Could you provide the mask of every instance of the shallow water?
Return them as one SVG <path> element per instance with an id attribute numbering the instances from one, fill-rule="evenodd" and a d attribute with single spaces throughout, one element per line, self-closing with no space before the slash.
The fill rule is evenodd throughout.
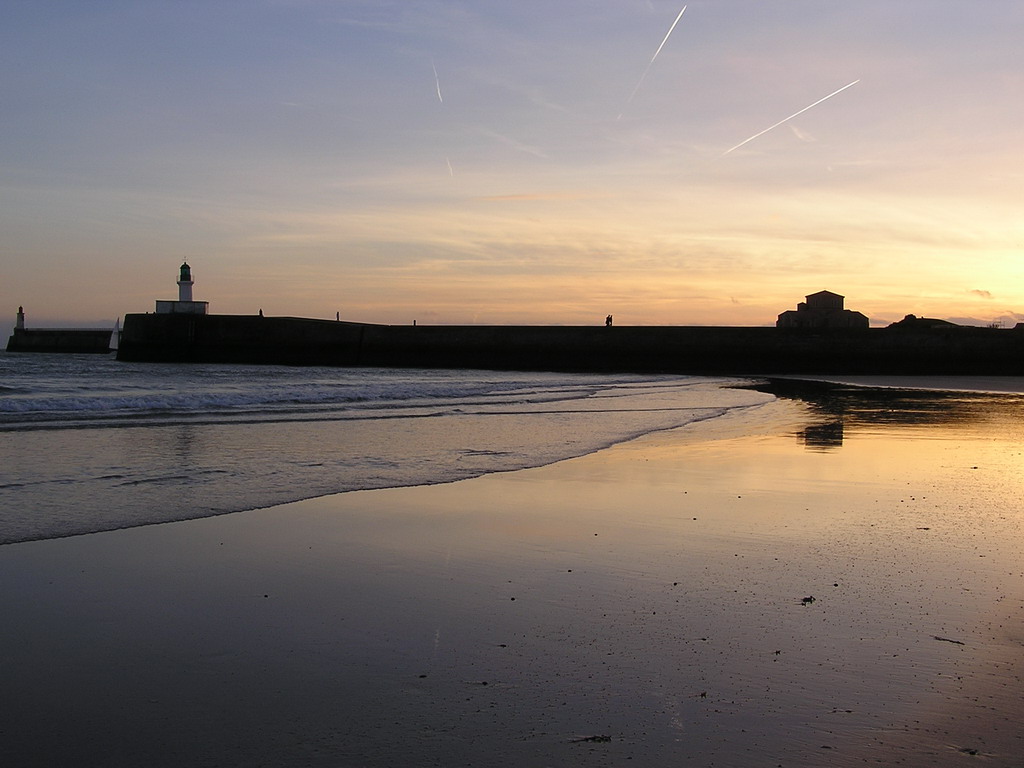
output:
<path id="1" fill-rule="evenodd" d="M 47 538 L 221 514 L 350 490 L 428 484 L 541 465 L 592 452 L 627 439 L 771 401 L 764 393 L 723 388 L 724 379 L 625 375 L 605 376 L 510 372 L 130 364 L 98 356 L 0 354 L 0 543 Z"/>

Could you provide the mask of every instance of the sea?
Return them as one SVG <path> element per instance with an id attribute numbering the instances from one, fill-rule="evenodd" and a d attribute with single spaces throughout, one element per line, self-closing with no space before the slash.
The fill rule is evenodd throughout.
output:
<path id="1" fill-rule="evenodd" d="M 0 353 L 0 544 L 61 537 L 226 514 L 355 490 L 444 483 L 486 474 L 540 466 L 589 453 L 657 431 L 673 429 L 764 405 L 773 396 L 738 386 L 743 380 L 719 377 L 501 372 L 489 371 L 125 363 L 110 356 Z"/>

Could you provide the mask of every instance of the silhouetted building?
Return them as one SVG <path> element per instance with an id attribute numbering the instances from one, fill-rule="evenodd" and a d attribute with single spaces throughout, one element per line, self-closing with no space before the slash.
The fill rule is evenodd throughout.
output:
<path id="1" fill-rule="evenodd" d="M 899 330 L 912 330 L 917 331 L 943 329 L 961 327 L 956 324 L 949 321 L 933 318 L 918 317 L 912 314 L 908 314 L 901 320 L 890 324 L 887 328 Z"/>
<path id="2" fill-rule="evenodd" d="M 844 308 L 844 296 L 824 290 L 805 297 L 806 301 L 798 304 L 796 310 L 789 310 L 779 314 L 776 325 L 780 328 L 869 328 L 869 320 L 864 314 Z"/>

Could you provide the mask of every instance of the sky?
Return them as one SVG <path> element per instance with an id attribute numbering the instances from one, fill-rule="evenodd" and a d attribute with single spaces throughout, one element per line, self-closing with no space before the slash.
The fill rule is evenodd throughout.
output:
<path id="1" fill-rule="evenodd" d="M 187 259 L 195 280 L 194 295 L 216 313 L 325 317 L 377 323 L 600 324 L 612 313 L 618 325 L 769 325 L 809 293 L 830 289 L 879 327 L 910 313 L 968 323 L 1013 325 L 1024 318 L 1024 57 L 1024 4 L 1016 0 L 693 0 L 684 4 L 657 0 L 73 0 L 5 0 L 0 12 L 0 324 L 24 305 L 29 327 L 109 324 L 127 313 L 153 311 L 155 299 L 176 299 L 178 266 Z"/>

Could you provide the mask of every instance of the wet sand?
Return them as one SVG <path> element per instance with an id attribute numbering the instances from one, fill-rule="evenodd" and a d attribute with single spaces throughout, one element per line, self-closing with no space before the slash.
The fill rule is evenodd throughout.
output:
<path id="1" fill-rule="evenodd" d="M 552 466 L 437 486 L 351 493 L 217 518 L 0 547 L 2 736 L 7 765 L 607 766 L 952 765 L 976 758 L 991 766 L 1021 766 L 1024 638 L 1024 407 L 1015 396 L 857 392 L 821 385 L 753 412 L 648 437 Z"/>

